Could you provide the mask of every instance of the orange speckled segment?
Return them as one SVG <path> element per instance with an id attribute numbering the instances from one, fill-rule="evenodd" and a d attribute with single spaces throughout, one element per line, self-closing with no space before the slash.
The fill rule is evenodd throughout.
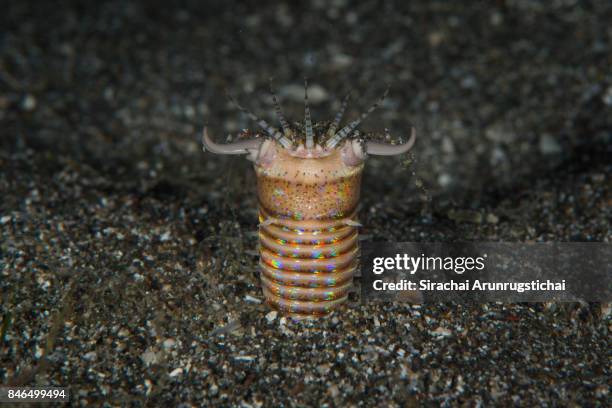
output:
<path id="1" fill-rule="evenodd" d="M 268 166 L 256 166 L 260 212 L 260 264 L 263 293 L 269 305 L 292 317 L 322 316 L 339 307 L 346 301 L 358 263 L 358 233 L 355 222 L 363 164 L 352 167 L 344 165 L 338 151 L 320 158 L 300 158 L 292 156 L 283 151 L 279 151 L 274 161 Z"/>
<path id="2" fill-rule="evenodd" d="M 339 151 L 335 151 L 328 156 L 316 158 L 305 158 L 293 157 L 281 149 L 274 161 L 268 166 L 256 166 L 258 198 L 261 206 L 274 217 L 291 218 L 295 220 L 343 218 L 352 213 L 358 204 L 363 164 L 356 166 L 346 166 L 341 159 Z"/>

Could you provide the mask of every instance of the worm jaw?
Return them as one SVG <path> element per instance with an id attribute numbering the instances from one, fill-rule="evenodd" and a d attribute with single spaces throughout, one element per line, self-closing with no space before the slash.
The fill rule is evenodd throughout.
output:
<path id="1" fill-rule="evenodd" d="M 357 166 L 364 162 L 366 158 L 366 153 L 363 148 L 361 141 L 355 139 L 346 141 L 341 149 L 341 158 L 345 165 L 350 166 Z"/>
<path id="2" fill-rule="evenodd" d="M 247 157 L 247 159 L 261 166 L 265 167 L 270 165 L 274 161 L 277 156 L 277 144 L 271 140 L 267 139 L 262 143 L 256 151 L 251 151 Z"/>

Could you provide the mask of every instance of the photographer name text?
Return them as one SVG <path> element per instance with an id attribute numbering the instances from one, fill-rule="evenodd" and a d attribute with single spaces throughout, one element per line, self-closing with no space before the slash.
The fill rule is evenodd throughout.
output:
<path id="1" fill-rule="evenodd" d="M 403 279 L 395 282 L 388 282 L 379 279 L 373 282 L 373 288 L 377 291 L 417 291 L 415 290 L 427 291 L 513 291 L 521 293 L 529 291 L 565 291 L 565 279 L 557 282 L 548 280 L 543 281 L 537 280 L 526 282 L 490 282 L 478 280 L 471 280 L 440 282 L 436 282 L 426 279 L 415 281 Z"/>
<path id="2" fill-rule="evenodd" d="M 391 281 L 386 281 L 382 279 L 373 280 L 372 286 L 375 291 L 414 291 L 418 290 L 423 291 L 513 291 L 521 293 L 531 291 L 566 291 L 566 283 L 564 279 L 559 281 L 543 280 L 536 279 L 524 282 L 490 282 L 477 279 L 453 280 L 443 282 L 426 279 L 415 280 L 403 279 Z M 478 272 L 485 270 L 486 254 L 476 257 L 454 257 L 426 256 L 422 254 L 418 256 L 411 256 L 407 254 L 397 254 L 393 257 L 379 257 L 373 258 L 372 273 L 379 276 L 386 271 L 400 271 L 412 275 L 418 272 L 437 271 L 453 272 L 458 275 L 471 271 Z"/>

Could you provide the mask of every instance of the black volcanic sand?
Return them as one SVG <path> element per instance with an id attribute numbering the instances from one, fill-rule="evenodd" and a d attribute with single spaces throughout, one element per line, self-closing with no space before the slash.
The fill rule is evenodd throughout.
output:
<path id="1" fill-rule="evenodd" d="M 303 120 L 302 77 L 310 77 L 312 113 L 317 120 L 331 120 L 345 91 L 354 90 L 347 117 L 353 118 L 392 85 L 388 99 L 361 127 L 364 131 L 389 129 L 394 138 L 405 138 L 414 123 L 420 135 L 413 155 L 400 158 L 371 158 L 366 166 L 361 213 L 364 238 L 379 241 L 609 241 L 611 237 L 612 5 L 609 1 L 498 1 L 462 6 L 441 2 L 359 2 L 318 0 L 298 7 L 256 1 L 250 6 L 221 2 L 207 6 L 125 5 L 121 1 L 93 5 L 13 2 L 2 10 L 0 44 L 0 384 L 69 386 L 72 405 L 139 406 L 393 406 L 436 405 L 610 406 L 610 306 L 605 304 L 498 304 L 462 305 L 354 304 L 321 321 L 296 323 L 274 315 L 262 302 L 256 266 L 256 207 L 253 171 L 245 159 L 201 153 L 199 135 L 205 122 L 218 141 L 254 124 L 225 99 L 228 91 L 261 116 L 273 119 L 267 79 L 272 75 L 289 118 Z"/>

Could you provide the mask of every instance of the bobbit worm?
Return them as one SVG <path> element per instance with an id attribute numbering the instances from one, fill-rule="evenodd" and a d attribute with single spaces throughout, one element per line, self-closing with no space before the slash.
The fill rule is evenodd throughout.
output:
<path id="1" fill-rule="evenodd" d="M 265 133 L 265 137 L 239 141 L 228 144 L 217 144 L 210 138 L 206 126 L 203 132 L 203 150 L 218 154 L 246 154 L 248 159 L 254 163 L 259 207 L 259 264 L 262 290 L 267 303 L 281 312 L 296 318 L 326 315 L 346 301 L 358 263 L 359 251 L 357 209 L 364 163 L 368 155 L 392 156 L 408 152 L 414 145 L 416 138 L 415 128 L 411 128 L 411 135 L 406 143 L 394 145 L 363 139 L 357 129 L 361 122 L 378 107 L 387 94 L 388 88 L 380 99 L 356 119 L 340 128 L 340 124 L 349 99 L 347 94 L 332 122 L 312 123 L 308 100 L 307 83 L 305 80 L 305 118 L 303 123 L 289 124 L 285 118 L 272 87 L 270 88 L 281 130 L 275 128 L 234 101 L 237 107 L 248 115 Z"/>

